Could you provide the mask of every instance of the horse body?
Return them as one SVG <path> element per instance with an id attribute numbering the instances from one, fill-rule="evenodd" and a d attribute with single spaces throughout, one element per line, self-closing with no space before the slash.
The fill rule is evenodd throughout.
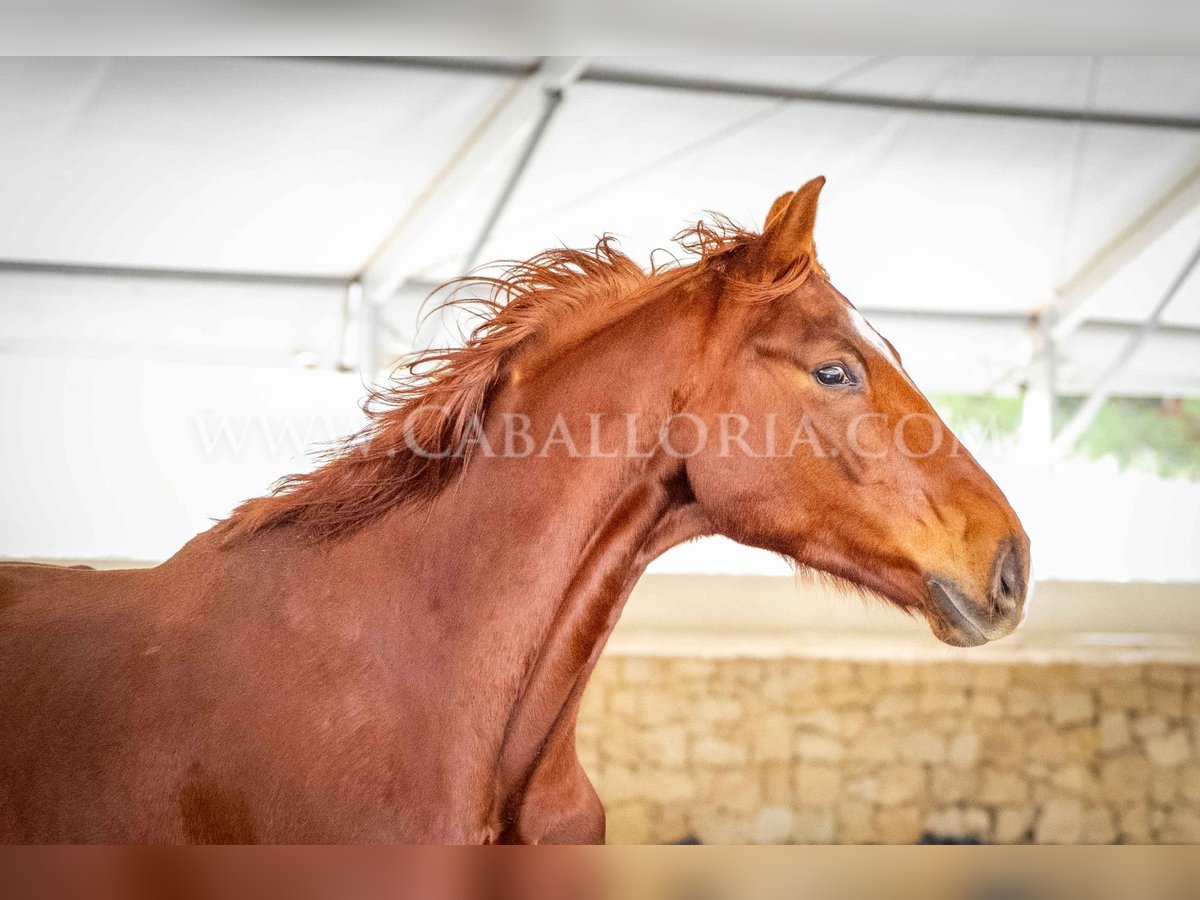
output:
<path id="1" fill-rule="evenodd" d="M 230 553 L 204 534 L 156 570 L 65 574 L 6 565 L 0 577 L 9 605 L 0 618 L 0 708 L 0 837 L 20 841 L 214 842 L 473 841 L 511 839 L 534 761 L 578 772 L 573 757 L 545 762 L 543 750 L 573 754 L 574 675 L 539 663 L 543 637 L 549 652 L 564 643 L 568 657 L 583 651 L 587 635 L 570 633 L 572 611 L 554 610 L 550 593 L 531 580 L 520 593 L 508 593 L 482 570 L 470 580 L 400 550 L 407 529 L 397 529 L 387 563 L 346 549 L 332 556 L 293 545 L 285 534 L 268 535 Z M 592 810 L 581 834 L 530 835 L 558 839 L 603 837 Z M 30 668 L 54 670 L 53 680 L 28 681 Z M 467 580 L 479 583 L 479 594 L 459 592 Z M 483 562 L 487 547 L 464 551 Z M 547 707 L 521 705 L 526 696 Z M 617 600 L 609 594 L 583 604 Z"/>
<path id="2" fill-rule="evenodd" d="M 15 565 L 0 567 L 0 837 L 10 841 L 247 842 L 590 842 L 604 839 L 604 810 L 574 754 L 575 719 L 586 681 L 629 593 L 650 560 L 677 543 L 712 532 L 776 551 L 922 614 L 940 639 L 964 647 L 1008 634 L 1021 616 L 1028 571 L 1028 541 L 1002 494 L 964 450 L 937 442 L 927 454 L 887 452 L 886 446 L 914 414 L 941 426 L 890 350 L 817 268 L 810 236 L 819 181 L 777 200 L 764 234 L 702 235 L 702 259 L 691 266 L 647 275 L 602 241 L 595 254 L 555 250 L 491 283 L 510 295 L 464 348 L 431 357 L 442 368 L 394 395 L 394 406 L 330 463 L 246 504 L 153 570 L 98 572 Z M 747 446 L 746 427 L 803 412 L 786 453 Z M 702 432 L 715 439 L 678 452 Z"/>
<path id="3" fill-rule="evenodd" d="M 364 644 L 340 627 L 314 642 L 315 616 L 299 611 L 322 591 L 319 583 L 303 588 L 295 579 L 310 566 L 291 552 L 285 567 L 277 566 L 277 552 L 217 554 L 206 534 L 155 570 L 57 576 L 17 568 L 2 573 L 15 595 L 4 615 L 4 737 L 0 745 L 3 836 L 18 841 L 243 841 L 304 839 L 287 823 L 304 822 L 310 839 L 354 834 L 369 823 L 337 821 L 335 811 L 311 804 L 323 792 L 363 798 L 377 774 L 378 754 L 357 754 L 353 738 L 385 746 L 394 716 L 358 722 L 358 715 L 380 712 L 388 700 L 388 681 L 371 682 Z M 31 683 L 26 674 L 32 665 L 51 665 L 55 681 Z M 378 806 L 362 804 L 365 817 L 379 816 Z M 353 644 L 360 655 L 353 661 L 340 657 Z"/>
<path id="4" fill-rule="evenodd" d="M 218 529 L 198 536 L 164 564 L 148 570 L 88 572 L 16 565 L 0 568 L 6 607 L 0 615 L 0 729 L 0 837 L 19 841 L 386 842 L 595 841 L 604 838 L 603 810 L 574 754 L 574 722 L 582 687 L 621 606 L 651 556 L 703 529 L 679 480 L 681 461 L 651 454 L 637 459 L 476 459 L 451 490 L 417 514 L 401 509 L 336 543 L 312 543 L 296 526 L 270 530 L 225 547 Z M 619 396 L 584 377 L 580 395 L 565 399 L 549 388 L 541 405 L 523 384 L 523 408 L 537 426 L 566 400 L 572 409 L 650 408 L 668 396 Z M 688 314 L 666 318 L 673 333 L 653 336 L 636 317 L 606 339 L 617 356 L 628 353 L 625 329 L 637 328 L 663 348 L 684 339 Z M 591 367 L 634 362 L 593 352 Z M 30 684 L 28 673 L 49 668 L 56 682 Z M 551 369 L 537 379 L 551 386 L 560 374 Z"/>

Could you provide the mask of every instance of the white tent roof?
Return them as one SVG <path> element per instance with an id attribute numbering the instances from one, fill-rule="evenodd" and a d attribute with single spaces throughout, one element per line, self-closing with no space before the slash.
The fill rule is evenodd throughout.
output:
<path id="1" fill-rule="evenodd" d="M 487 257 L 529 254 L 553 242 L 586 243 L 602 230 L 616 232 L 642 258 L 704 209 L 720 210 L 753 225 L 776 194 L 820 172 L 830 177 L 819 238 L 828 266 L 870 306 L 985 311 L 1031 309 L 1044 303 L 1057 284 L 1200 163 L 1200 79 L 1194 58 L 833 58 L 596 60 L 568 95 L 485 249 Z M 5 60 L 0 67 L 0 258 L 108 265 L 348 276 L 357 270 L 513 83 L 526 61 L 483 67 L 254 59 Z M 1200 213 L 1114 285 L 1101 317 L 1138 319 L 1174 261 L 1200 233 Z M 887 108 L 861 103 L 863 97 L 1047 111 L 1177 118 L 1177 127 L 1148 127 Z M 457 219 L 439 235 L 430 275 L 456 274 L 455 259 L 475 239 L 468 220 Z M 759 93 L 791 89 L 827 92 L 832 102 L 684 89 L 692 78 Z M 1200 325 L 1200 281 L 1174 304 L 1166 320 Z M 473 204 L 482 217 L 490 196 Z"/>
<path id="2" fill-rule="evenodd" d="M 610 231 L 643 262 L 689 221 L 712 209 L 756 225 L 775 195 L 821 172 L 830 178 L 817 237 L 823 260 L 847 295 L 873 314 L 895 311 L 900 348 L 915 370 L 944 370 L 944 346 L 979 338 L 991 350 L 962 372 L 962 389 L 985 389 L 1018 358 L 1026 334 L 1020 318 L 1054 301 L 1055 290 L 1182 183 L 1200 184 L 1200 82 L 1196 58 L 801 57 L 591 60 L 556 112 L 484 247 L 480 259 L 525 257 L 558 242 L 581 246 Z M 534 65 L 536 59 L 450 60 L 141 59 L 0 59 L 0 261 L 345 278 L 357 273 Z M 458 275 L 526 135 L 518 131 L 449 199 L 441 193 L 442 215 L 405 239 L 417 255 L 410 273 L 423 283 Z M 1093 319 L 1134 323 L 1145 317 L 1200 237 L 1200 208 L 1173 217 L 1168 228 L 1101 287 L 1092 303 Z M 1065 389 L 1083 391 L 1121 341 L 1094 334 L 1077 339 L 1064 360 Z M 1195 361 L 1193 334 L 1156 335 L 1153 357 L 1172 356 L 1170 390 L 1200 393 Z M 1191 279 L 1162 316 L 1167 326 L 1200 327 L 1200 278 Z M 1004 332 L 917 320 L 909 311 L 1016 316 Z M 1132 366 L 1123 383 L 1137 394 L 1146 377 Z M 297 355 L 327 357 L 325 349 L 308 346 Z"/>

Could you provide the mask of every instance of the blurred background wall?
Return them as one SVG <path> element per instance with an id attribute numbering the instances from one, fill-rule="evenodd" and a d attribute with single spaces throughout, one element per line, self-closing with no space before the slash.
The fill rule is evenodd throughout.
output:
<path id="1" fill-rule="evenodd" d="M 1175 665 L 897 662 L 787 657 L 692 658 L 608 655 L 587 690 L 579 731 L 580 756 L 606 805 L 610 843 L 701 841 L 705 843 L 1200 843 L 1200 763 L 1192 750 L 1200 736 L 1200 667 Z"/>

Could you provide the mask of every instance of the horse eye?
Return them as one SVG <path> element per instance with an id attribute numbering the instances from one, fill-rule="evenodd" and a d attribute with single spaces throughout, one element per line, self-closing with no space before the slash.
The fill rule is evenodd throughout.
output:
<path id="1" fill-rule="evenodd" d="M 830 364 L 821 367 L 814 372 L 814 376 L 822 384 L 828 386 L 851 385 L 854 381 L 845 367 L 839 364 Z"/>

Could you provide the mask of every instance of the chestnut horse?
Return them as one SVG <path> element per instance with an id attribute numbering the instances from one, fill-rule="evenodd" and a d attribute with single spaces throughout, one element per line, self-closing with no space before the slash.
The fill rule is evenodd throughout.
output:
<path id="1" fill-rule="evenodd" d="M 600 842 L 606 833 L 603 807 L 576 757 L 574 734 L 581 694 L 622 605 L 649 561 L 682 541 L 714 533 L 786 555 L 800 567 L 830 574 L 926 618 L 935 636 L 953 645 L 977 645 L 1010 633 L 1022 616 L 1028 577 L 1028 539 L 1000 489 L 943 427 L 891 348 L 831 284 L 816 258 L 812 233 L 821 178 L 777 199 L 761 235 L 723 224 L 695 227 L 691 262 L 645 272 L 603 239 L 594 251 L 553 250 L 485 280 L 484 321 L 462 348 L 426 355 L 373 404 L 370 425 L 322 466 L 248 502 L 155 569 L 104 572 L 17 564 L 0 568 L 0 836 L 12 842 Z"/>

